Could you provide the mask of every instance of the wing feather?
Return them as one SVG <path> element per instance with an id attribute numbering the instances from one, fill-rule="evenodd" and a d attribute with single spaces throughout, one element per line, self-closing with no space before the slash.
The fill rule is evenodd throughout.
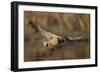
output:
<path id="1" fill-rule="evenodd" d="M 50 40 L 55 37 L 60 37 L 56 35 L 43 29 L 39 26 L 41 25 L 38 25 L 38 29 L 40 32 L 46 39 Z"/>

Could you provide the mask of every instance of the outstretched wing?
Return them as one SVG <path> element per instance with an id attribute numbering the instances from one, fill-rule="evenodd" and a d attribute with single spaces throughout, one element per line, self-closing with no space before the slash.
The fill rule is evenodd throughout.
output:
<path id="1" fill-rule="evenodd" d="M 48 40 L 50 40 L 55 37 L 60 37 L 56 35 L 43 29 L 39 26 L 41 25 L 38 25 L 38 29 L 43 36 Z"/>
<path id="2" fill-rule="evenodd" d="M 69 40 L 88 40 L 90 38 L 89 35 L 83 34 L 80 32 L 74 32 L 71 34 L 67 34 L 65 37 Z"/>
<path id="3" fill-rule="evenodd" d="M 66 37 L 70 40 L 80 40 L 84 39 L 84 36 L 78 36 L 76 37 L 68 36 Z"/>

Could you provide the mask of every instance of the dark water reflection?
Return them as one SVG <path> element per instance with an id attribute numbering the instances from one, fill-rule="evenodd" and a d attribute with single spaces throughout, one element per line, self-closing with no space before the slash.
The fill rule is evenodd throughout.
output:
<path id="1" fill-rule="evenodd" d="M 25 47 L 25 61 L 36 61 L 51 60 L 56 60 L 71 59 L 85 59 L 90 58 L 90 45 L 89 40 L 84 40 L 82 41 L 67 41 L 62 44 L 60 44 L 57 48 L 51 49 L 49 49 L 45 47 L 43 47 L 43 45 L 38 46 L 38 44 L 36 45 L 36 42 L 31 42 L 31 44 L 26 44 Z M 31 45 L 34 43 L 35 45 Z M 41 42 L 40 43 L 41 45 Z"/>

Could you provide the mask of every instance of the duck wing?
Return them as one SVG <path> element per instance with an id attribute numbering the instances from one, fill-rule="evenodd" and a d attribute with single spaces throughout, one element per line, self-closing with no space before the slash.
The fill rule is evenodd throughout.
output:
<path id="1" fill-rule="evenodd" d="M 40 25 L 38 25 L 38 29 L 43 36 L 48 40 L 50 40 L 55 37 L 60 37 L 52 33 L 47 31 L 40 27 Z"/>
<path id="2" fill-rule="evenodd" d="M 85 40 L 90 38 L 89 35 L 90 34 L 83 34 L 79 32 L 74 32 L 70 34 L 67 34 L 65 37 L 69 40 Z"/>

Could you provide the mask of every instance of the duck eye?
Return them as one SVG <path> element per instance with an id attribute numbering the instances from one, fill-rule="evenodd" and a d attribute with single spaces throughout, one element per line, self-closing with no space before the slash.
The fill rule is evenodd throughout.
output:
<path id="1" fill-rule="evenodd" d="M 63 42 L 66 40 L 63 38 L 62 41 Z"/>
<path id="2" fill-rule="evenodd" d="M 66 39 L 62 38 L 57 40 L 59 41 L 57 42 L 61 43 L 65 41 L 65 40 Z"/>

